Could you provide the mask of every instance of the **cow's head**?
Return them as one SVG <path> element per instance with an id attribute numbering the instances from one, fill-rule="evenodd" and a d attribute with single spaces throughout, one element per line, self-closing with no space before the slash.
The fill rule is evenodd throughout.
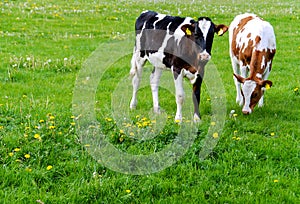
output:
<path id="1" fill-rule="evenodd" d="M 263 80 L 259 78 L 249 79 L 251 78 L 243 78 L 242 76 L 234 74 L 234 75 L 239 82 L 244 84 L 243 85 L 241 90 L 244 102 L 242 112 L 245 114 L 251 114 L 254 108 L 257 104 L 263 95 L 264 94 L 264 90 L 269 88 L 272 86 L 272 82 L 268 80 Z"/>
<path id="2" fill-rule="evenodd" d="M 195 22 L 192 24 L 186 24 L 181 27 L 181 28 L 185 34 L 188 38 L 195 42 L 196 46 L 198 46 L 200 50 L 198 56 L 197 55 L 198 60 L 205 62 L 209 61 L 211 57 L 211 52 L 213 41 L 214 36 L 215 32 L 218 36 L 222 36 L 228 29 L 229 28 L 227 26 L 222 24 L 218 25 L 216 25 L 212 22 L 210 18 L 206 17 L 200 17 L 197 22 Z"/>

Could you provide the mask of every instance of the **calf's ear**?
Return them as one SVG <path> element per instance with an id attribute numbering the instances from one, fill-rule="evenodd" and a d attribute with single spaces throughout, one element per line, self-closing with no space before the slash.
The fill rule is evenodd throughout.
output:
<path id="1" fill-rule="evenodd" d="M 193 35 L 191 34 L 194 33 L 195 29 L 194 25 L 186 24 L 181 27 L 181 28 L 184 33 L 188 36 L 189 36 Z"/>
<path id="2" fill-rule="evenodd" d="M 270 89 L 270 88 L 272 85 L 272 81 L 268 80 L 264 80 L 260 82 L 260 85 L 266 89 L 266 90 Z"/>
<path id="3" fill-rule="evenodd" d="M 241 83 L 244 83 L 245 82 L 245 78 L 242 77 L 242 76 L 235 74 L 233 74 L 237 80 Z"/>
<path id="4" fill-rule="evenodd" d="M 227 33 L 228 28 L 229 27 L 223 24 L 219 24 L 221 25 L 215 25 L 215 33 L 219 34 L 218 35 L 218 36 L 222 36 L 226 31 Z"/>

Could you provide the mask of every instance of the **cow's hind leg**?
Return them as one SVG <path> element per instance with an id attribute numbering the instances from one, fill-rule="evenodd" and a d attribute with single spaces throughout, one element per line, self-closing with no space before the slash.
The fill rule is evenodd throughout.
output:
<path id="1" fill-rule="evenodd" d="M 139 52 L 134 52 L 131 62 L 131 66 L 130 75 L 133 76 L 132 81 L 133 91 L 132 98 L 130 103 L 130 107 L 131 109 L 135 109 L 137 104 L 137 94 L 142 76 L 142 68 L 146 61 L 146 58 L 141 58 Z"/>
<path id="2" fill-rule="evenodd" d="M 158 92 L 160 79 L 162 72 L 163 71 L 159 68 L 154 68 L 153 71 L 150 76 L 150 82 L 152 94 L 153 100 L 153 109 L 155 113 L 160 113 L 160 108 L 159 103 Z"/>

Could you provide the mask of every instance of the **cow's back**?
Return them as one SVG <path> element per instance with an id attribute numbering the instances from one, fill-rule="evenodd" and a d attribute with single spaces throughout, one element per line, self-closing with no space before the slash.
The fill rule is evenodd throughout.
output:
<path id="1" fill-rule="evenodd" d="M 174 33 L 177 28 L 183 23 L 186 18 L 170 16 L 163 14 L 158 14 L 157 12 L 151 11 L 145 11 L 140 15 L 136 21 L 135 29 L 138 31 L 143 29 L 147 29 L 149 30 L 154 29 L 163 30 L 167 30 L 167 29 L 173 33 Z"/>
<path id="2" fill-rule="evenodd" d="M 274 50 L 275 52 L 276 46 L 275 37 L 273 28 L 270 23 L 263 20 L 254 14 L 241 14 L 236 17 L 230 25 L 229 29 L 230 51 L 231 57 L 236 57 L 240 61 L 242 61 L 244 65 L 249 64 L 252 56 L 256 51 L 261 51 Z"/>

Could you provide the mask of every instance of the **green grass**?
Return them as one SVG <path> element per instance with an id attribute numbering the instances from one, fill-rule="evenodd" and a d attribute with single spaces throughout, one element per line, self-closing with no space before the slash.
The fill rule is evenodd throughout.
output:
<path id="1" fill-rule="evenodd" d="M 299 60 L 300 48 L 299 23 L 300 4 L 296 1 L 253 1 L 249 2 L 223 1 L 206 1 L 190 3 L 178 1 L 63 1 L 0 1 L 0 141 L 0 203 L 178 203 L 298 203 L 300 199 L 299 176 L 300 95 L 297 89 L 300 85 Z M 134 21 L 141 11 L 146 9 L 177 15 L 196 17 L 204 15 L 210 16 L 215 23 L 229 24 L 235 15 L 244 12 L 254 12 L 270 22 L 274 27 L 277 40 L 277 51 L 269 79 L 273 81 L 274 86 L 265 93 L 265 107 L 255 109 L 254 113 L 248 116 L 242 115 L 241 110 L 235 102 L 235 90 L 232 78 L 232 70 L 228 50 L 228 33 L 221 37 L 215 37 L 211 64 L 218 69 L 226 94 L 226 118 L 216 146 L 204 160 L 198 159 L 205 139 L 208 133 L 214 117 L 207 80 L 203 86 L 201 106 L 202 122 L 199 126 L 197 137 L 184 155 L 174 164 L 158 172 L 145 175 L 132 175 L 113 171 L 89 153 L 96 144 L 81 142 L 81 133 L 78 126 L 80 115 L 74 115 L 73 95 L 76 82 L 84 63 L 99 46 L 122 43 L 126 37 L 134 28 Z M 122 151 L 132 154 L 150 155 L 155 152 L 160 152 L 174 142 L 181 126 L 173 122 L 176 106 L 174 96 L 171 91 L 162 87 L 160 91 L 161 105 L 165 112 L 165 125 L 160 130 L 150 113 L 152 102 L 150 89 L 147 85 L 140 90 L 139 105 L 136 111 L 130 112 L 130 124 L 119 124 L 112 111 L 114 91 L 123 79 L 130 86 L 128 75 L 130 67 L 130 53 L 126 53 L 106 68 L 97 87 L 95 109 L 100 129 L 105 133 L 107 141 Z M 152 67 L 148 65 L 145 69 L 146 83 Z M 144 140 L 139 136 L 147 134 L 151 136 L 153 130 L 153 139 Z M 170 73 L 166 72 L 163 77 L 173 83 Z M 230 110 L 235 110 L 237 115 L 229 117 Z M 186 94 L 190 94 L 187 83 Z M 109 56 L 111 50 L 106 50 Z"/>

